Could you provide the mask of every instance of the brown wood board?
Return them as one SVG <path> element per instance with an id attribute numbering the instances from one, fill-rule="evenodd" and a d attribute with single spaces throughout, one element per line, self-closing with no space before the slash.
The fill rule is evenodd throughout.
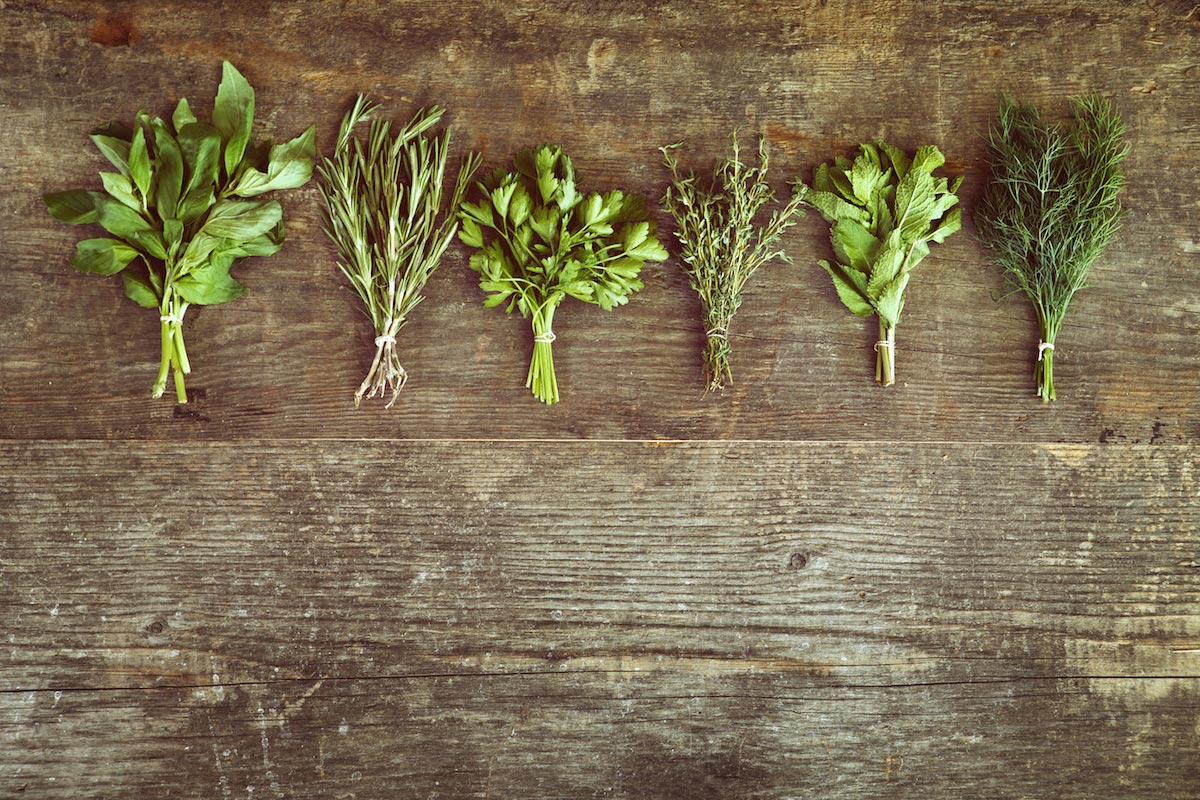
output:
<path id="1" fill-rule="evenodd" d="M 1 615 L 8 620 L 0 678 L 5 747 L 0 748 L 0 793 L 108 797 L 147 791 L 205 797 L 256 785 L 254 796 L 615 797 L 959 797 L 965 785 L 981 796 L 1190 797 L 1200 773 L 1192 754 L 1200 743 L 1200 503 L 1196 499 L 1198 460 L 1191 446 L 849 445 L 834 443 L 256 443 L 6 443 L 0 451 L 9 470 L 0 502 Z"/>

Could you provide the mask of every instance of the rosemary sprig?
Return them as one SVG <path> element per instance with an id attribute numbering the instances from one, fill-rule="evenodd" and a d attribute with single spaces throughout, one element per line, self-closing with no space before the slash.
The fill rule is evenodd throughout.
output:
<path id="1" fill-rule="evenodd" d="M 457 209 L 481 158 L 476 152 L 465 156 L 448 204 L 443 203 L 443 186 L 451 133 L 426 134 L 442 118 L 444 110 L 436 106 L 419 110 L 408 124 L 393 134 L 390 121 L 371 119 L 366 144 L 353 136 L 354 128 L 379 109 L 361 95 L 342 120 L 334 154 L 318 167 L 329 235 L 338 248 L 338 266 L 362 300 L 375 329 L 375 352 L 369 371 L 354 396 L 356 408 L 364 397 L 391 396 L 385 407 L 391 408 L 408 378 L 396 352 L 396 337 L 414 308 L 423 300 L 423 289 L 458 229 Z"/>
<path id="2" fill-rule="evenodd" d="M 1094 94 L 1071 99 L 1075 123 L 1072 129 L 1045 121 L 1039 109 L 1002 96 L 997 120 L 989 125 L 988 143 L 992 176 L 974 218 L 980 241 L 994 251 L 993 259 L 1002 267 L 1015 290 L 1023 291 L 1033 304 L 1037 316 L 1040 338 L 1034 373 L 1038 395 L 1045 403 L 1055 399 L 1053 364 L 1055 341 L 1073 295 L 1087 284 L 1088 271 L 1118 230 L 1121 216 L 1120 193 L 1126 183 L 1120 165 L 1129 150 L 1124 141 L 1125 127 L 1115 107 L 1105 98 Z"/>
<path id="3" fill-rule="evenodd" d="M 776 198 L 767 180 L 769 162 L 765 139 L 759 138 L 759 167 L 741 162 L 737 131 L 733 131 L 731 154 L 717 165 L 707 188 L 693 171 L 683 178 L 672 151 L 682 143 L 659 148 L 673 179 L 661 201 L 676 222 L 676 236 L 681 246 L 681 266 L 699 297 L 706 339 L 703 355 L 707 391 L 723 390 L 726 382 L 732 383 L 730 330 L 747 282 L 761 265 L 777 257 L 790 264 L 790 260 L 778 246 L 782 233 L 801 217 L 802 195 L 797 195 L 781 209 L 776 209 L 764 225 L 754 223 L 761 208 Z"/>

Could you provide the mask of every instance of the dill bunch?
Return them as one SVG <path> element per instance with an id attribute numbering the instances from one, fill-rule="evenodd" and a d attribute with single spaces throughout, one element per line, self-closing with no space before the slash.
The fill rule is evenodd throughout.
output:
<path id="1" fill-rule="evenodd" d="M 994 251 L 993 256 L 1015 289 L 1026 293 L 1036 312 L 1040 338 L 1034 373 L 1038 394 L 1045 403 L 1056 398 L 1053 376 L 1054 344 L 1073 295 L 1086 285 L 1090 267 L 1107 247 L 1119 227 L 1122 211 L 1119 196 L 1125 184 L 1121 163 L 1129 151 L 1124 141 L 1125 127 L 1116 108 L 1106 98 L 1095 94 L 1071 99 L 1075 126 L 1069 128 L 1046 121 L 1037 107 L 1018 104 L 1008 96 L 1000 98 L 998 118 L 990 124 L 987 139 L 991 176 L 974 219 L 980 241 Z"/>
<path id="2" fill-rule="evenodd" d="M 796 196 L 781 209 L 776 209 L 764 225 L 754 223 L 759 211 L 776 197 L 767 180 L 769 162 L 765 139 L 759 138 L 758 167 L 741 162 L 737 131 L 733 131 L 730 155 L 717 164 L 707 187 L 693 171 L 685 177 L 680 174 L 678 162 L 672 153 L 681 143 L 659 148 L 673 179 L 660 202 L 676 221 L 676 237 L 681 246 L 681 266 L 699 297 L 706 340 L 703 357 L 707 391 L 722 390 L 727 382 L 732 383 L 730 329 L 748 281 L 761 265 L 777 257 L 790 264 L 790 260 L 778 246 L 783 232 L 798 221 L 803 196 Z"/>
<path id="3" fill-rule="evenodd" d="M 326 232 L 338 248 L 338 266 L 362 300 L 375 329 L 375 353 L 368 373 L 353 397 L 356 408 L 364 397 L 391 396 L 385 407 L 391 408 L 408 378 L 396 352 L 396 336 L 423 297 L 423 289 L 458 229 L 457 211 L 470 180 L 480 163 L 480 156 L 474 152 L 464 158 L 448 203 L 443 202 L 443 182 L 447 168 L 450 132 L 426 133 L 441 120 L 445 109 L 436 106 L 419 110 L 408 124 L 393 134 L 390 121 L 371 119 L 366 144 L 353 136 L 354 129 L 379 108 L 360 95 L 341 123 L 335 151 L 318 168 L 327 224 Z"/>

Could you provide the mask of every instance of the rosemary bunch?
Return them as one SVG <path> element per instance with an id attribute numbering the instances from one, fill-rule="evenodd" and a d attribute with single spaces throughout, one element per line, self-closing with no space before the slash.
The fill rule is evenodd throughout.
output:
<path id="1" fill-rule="evenodd" d="M 759 167 L 742 163 L 736 131 L 732 133 L 731 155 L 717 164 L 707 188 L 693 171 L 683 178 L 672 151 L 682 144 L 659 148 L 673 179 L 661 201 L 676 222 L 676 236 L 682 248 L 681 266 L 700 299 L 706 342 L 703 355 L 707 391 L 723 390 L 726 381 L 732 383 L 729 335 L 734 316 L 742 303 L 742 294 L 748 280 L 762 264 L 776 257 L 791 262 L 778 245 L 783 232 L 798 221 L 803 196 L 797 195 L 781 209 L 776 209 L 764 225 L 754 223 L 759 211 L 776 197 L 767 180 L 769 162 L 765 139 L 759 138 Z"/>
<path id="2" fill-rule="evenodd" d="M 998 119 L 988 127 L 991 178 L 974 219 L 980 241 L 994 251 L 993 258 L 1001 266 L 1015 289 L 1025 293 L 1035 308 L 1040 338 L 1034 373 L 1038 395 L 1045 403 L 1055 399 L 1053 364 L 1055 340 L 1073 295 L 1086 285 L 1090 267 L 1105 250 L 1119 226 L 1121 214 L 1120 193 L 1125 184 L 1120 164 L 1129 151 L 1124 141 L 1125 127 L 1114 105 L 1097 94 L 1071 99 L 1075 123 L 1072 129 L 1047 122 L 1036 107 L 1018 104 L 1010 97 L 1000 98 Z"/>
<path id="3" fill-rule="evenodd" d="M 425 133 L 439 122 L 445 111 L 436 106 L 418 111 L 408 124 L 393 134 L 390 121 L 371 119 L 366 144 L 353 136 L 354 129 L 379 108 L 360 95 L 342 121 L 334 153 L 318 167 L 329 235 L 338 248 L 339 266 L 365 305 L 376 334 L 374 356 L 366 376 L 353 397 L 356 408 L 364 397 L 391 396 L 385 407 L 391 408 L 408 378 L 396 352 L 396 336 L 424 295 L 423 289 L 458 229 L 457 210 L 470 179 L 480 164 L 480 156 L 474 152 L 463 159 L 449 203 L 443 203 L 443 187 L 450 141 L 449 130 L 436 134 Z"/>

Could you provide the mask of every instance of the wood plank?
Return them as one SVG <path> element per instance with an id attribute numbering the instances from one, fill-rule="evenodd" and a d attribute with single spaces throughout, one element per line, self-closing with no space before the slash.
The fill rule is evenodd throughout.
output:
<path id="1" fill-rule="evenodd" d="M 8 0 L 0 11 L 0 88 L 6 123 L 0 130 L 0 211 L 6 216 L 5 263 L 0 282 L 0 438 L 331 438 L 898 439 L 914 441 L 1197 442 L 1200 295 L 1195 198 L 1200 191 L 1199 18 L 1186 3 L 1062 5 L 1042 2 L 838 3 L 738 3 L 584 6 L 515 2 L 500 8 L 458 0 L 404 5 L 292 3 L 264 18 L 252 3 L 188 8 L 161 2 L 100 3 Z M 312 186 L 284 199 L 291 238 L 283 253 L 241 270 L 251 293 L 236 303 L 198 313 L 185 326 L 194 360 L 193 401 L 185 407 L 147 398 L 157 358 L 156 320 L 121 297 L 116 283 L 72 273 L 66 261 L 82 231 L 53 222 L 39 205 L 41 192 L 94 182 L 101 161 L 87 150 L 86 130 L 144 107 L 163 112 L 183 93 L 203 107 L 214 91 L 221 58 L 237 61 L 257 89 L 264 132 L 288 137 L 314 121 L 325 146 L 353 93 L 367 90 L 399 118 L 426 101 L 447 104 L 460 146 L 482 147 L 488 169 L 542 139 L 563 142 L 592 188 L 626 187 L 655 199 L 666 185 L 654 147 L 686 139 L 685 162 L 706 169 L 734 125 L 769 136 L 779 184 L 870 137 L 885 136 L 907 146 L 937 142 L 967 179 L 964 204 L 970 209 L 982 183 L 982 130 L 1002 89 L 1060 110 L 1066 96 L 1094 89 L 1115 97 L 1131 130 L 1129 221 L 1075 305 L 1055 352 L 1061 402 L 1046 409 L 1032 395 L 1034 324 L 1022 301 L 992 302 L 1004 283 L 966 230 L 938 248 L 915 278 L 899 333 L 898 388 L 883 391 L 872 384 L 871 330 L 843 310 L 814 260 L 828 255 L 823 224 L 810 214 L 784 242 L 798 265 L 769 267 L 756 280 L 736 325 L 735 386 L 720 397 L 701 396 L 697 305 L 673 262 L 648 270 L 646 290 L 616 315 L 574 305 L 560 313 L 556 358 L 565 401 L 556 409 L 539 408 L 522 385 L 530 346 L 526 324 L 485 309 L 459 247 L 453 247 L 401 343 L 413 379 L 395 410 L 353 410 L 350 400 L 368 361 L 370 336 L 348 292 L 340 290 Z M 325 32 L 315 45 L 311 18 L 318 13 Z"/>
<path id="2" fill-rule="evenodd" d="M 1200 743 L 1200 451 L 1190 446 L 503 442 L 309 442 L 298 443 L 12 442 L 0 443 L 0 721 L 0 793 L 34 797 L 129 795 L 267 797 L 389 796 L 398 790 L 429 797 L 963 797 L 1192 797 L 1200 769 L 1192 755 Z"/>

